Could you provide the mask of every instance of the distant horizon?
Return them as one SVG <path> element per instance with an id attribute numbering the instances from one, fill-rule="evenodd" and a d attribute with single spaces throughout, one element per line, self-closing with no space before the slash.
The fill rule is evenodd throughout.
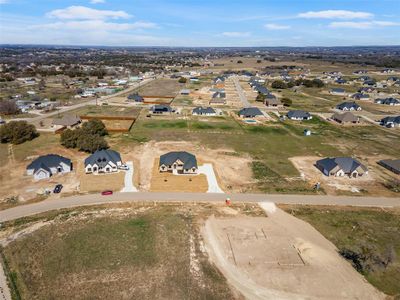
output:
<path id="1" fill-rule="evenodd" d="M 356 0 L 328 2 L 316 0 L 299 1 L 295 0 L 282 0 L 276 1 L 254 0 L 250 3 L 224 0 L 217 1 L 207 0 L 200 1 L 184 0 L 113 1 L 109 0 L 67 0 L 63 1 L 41 0 L 34 1 L 18 0 L 0 0 L 0 44 L 57 45 L 121 47 L 211 47 L 215 48 L 232 47 L 347 47 L 377 45 L 381 46 L 400 45 L 399 27 L 400 6 L 397 0 Z"/>

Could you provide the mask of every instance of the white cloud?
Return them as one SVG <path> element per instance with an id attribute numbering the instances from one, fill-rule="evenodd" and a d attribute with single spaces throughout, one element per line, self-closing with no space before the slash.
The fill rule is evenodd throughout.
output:
<path id="1" fill-rule="evenodd" d="M 91 0 L 90 3 L 93 4 L 97 4 L 104 3 L 107 1 L 103 0 Z"/>
<path id="2" fill-rule="evenodd" d="M 387 21 L 367 21 L 365 22 L 333 22 L 329 24 L 330 29 L 331 28 L 340 28 L 361 29 L 367 29 L 379 27 L 398 26 L 400 25 L 400 23 L 393 22 Z"/>
<path id="3" fill-rule="evenodd" d="M 222 35 L 226 37 L 247 37 L 251 35 L 251 33 L 249 32 L 223 32 Z"/>
<path id="4" fill-rule="evenodd" d="M 372 13 L 364 12 L 360 12 L 344 10 L 326 10 L 324 11 L 311 11 L 299 14 L 298 17 L 302 18 L 313 19 L 317 18 L 324 19 L 366 19 L 371 18 L 374 16 Z"/>
<path id="5" fill-rule="evenodd" d="M 0 0 L 0 4 L 5 4 L 9 2 L 8 0 Z"/>
<path id="6" fill-rule="evenodd" d="M 291 27 L 287 25 L 283 25 L 270 23 L 269 24 L 265 24 L 264 27 L 270 30 L 283 30 L 290 29 Z"/>
<path id="7" fill-rule="evenodd" d="M 83 21 L 79 21 L 57 22 L 53 23 L 36 25 L 32 26 L 32 28 L 56 30 L 67 30 L 90 31 L 94 30 L 97 31 L 123 31 L 130 30 L 147 29 L 151 29 L 158 28 L 157 24 L 150 22 L 146 22 L 140 21 L 132 23 L 126 23 L 106 22 L 102 20 L 85 20 Z"/>
<path id="8" fill-rule="evenodd" d="M 123 18 L 127 18 L 131 17 L 129 14 L 123 11 L 99 10 L 86 7 L 82 6 L 71 6 L 64 9 L 60 9 L 54 10 L 46 14 L 47 17 L 60 19 L 81 20 L 98 20 L 110 18 L 114 19 Z"/>

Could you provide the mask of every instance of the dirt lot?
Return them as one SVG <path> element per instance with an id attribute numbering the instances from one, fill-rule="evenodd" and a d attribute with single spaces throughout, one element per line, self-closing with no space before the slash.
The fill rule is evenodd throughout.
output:
<path id="1" fill-rule="evenodd" d="M 356 195 L 360 195 L 367 192 L 369 195 L 392 196 L 397 196 L 385 188 L 380 183 L 395 176 L 395 175 L 392 176 L 375 163 L 383 157 L 372 157 L 360 159 L 361 162 L 367 165 L 369 174 L 358 178 L 340 177 L 327 177 L 320 171 L 314 165 L 317 160 L 322 159 L 321 157 L 313 156 L 290 157 L 289 159 L 298 170 L 302 178 L 310 182 L 311 185 L 321 181 L 321 186 L 328 194 L 349 193 Z"/>
<path id="2" fill-rule="evenodd" d="M 174 98 L 180 90 L 184 88 L 184 84 L 180 84 L 177 79 L 158 79 L 149 83 L 142 87 L 138 90 L 139 94 L 144 97 L 149 96 L 171 97 Z"/>
<path id="3" fill-rule="evenodd" d="M 252 172 L 250 166 L 251 158 L 247 156 L 237 156 L 235 152 L 230 149 L 221 149 L 215 150 L 206 148 L 194 142 L 174 142 L 170 141 L 164 142 L 156 142 L 152 141 L 131 149 L 126 148 L 121 151 L 124 155 L 124 159 L 134 161 L 135 169 L 138 170 L 138 180 L 135 184 L 140 190 L 149 191 L 151 185 L 153 168 L 151 167 L 152 163 L 161 155 L 171 151 L 187 151 L 195 155 L 200 163 L 212 163 L 220 186 L 224 190 L 241 192 L 242 187 L 254 182 L 252 178 Z"/>
<path id="4" fill-rule="evenodd" d="M 17 289 L 13 289 L 14 297 L 18 292 L 22 299 L 244 299 L 235 291 L 231 290 L 224 277 L 209 261 L 199 234 L 197 223 L 200 219 L 214 213 L 224 215 L 223 210 L 207 205 L 191 205 L 183 206 L 174 204 L 168 205 L 148 206 L 120 204 L 49 213 L 30 222 L 26 219 L 16 223 L 15 227 L 8 227 L 1 230 L 3 252 L 9 268 L 7 273 L 13 272 L 12 281 Z M 239 215 L 239 210 L 230 209 Z"/>
<path id="5" fill-rule="evenodd" d="M 356 272 L 350 264 L 340 257 L 334 245 L 327 240 L 316 230 L 308 224 L 276 208 L 272 204 L 269 208 L 268 218 L 251 218 L 247 217 L 217 218 L 212 217 L 207 220 L 202 232 L 205 241 L 206 249 L 212 260 L 226 277 L 229 283 L 235 287 L 248 299 L 384 299 L 384 295 L 371 286 L 361 275 Z"/>
<path id="6" fill-rule="evenodd" d="M 204 174 L 194 175 L 186 175 L 182 176 L 178 175 L 174 175 L 168 172 L 161 173 L 159 170 L 159 159 L 155 159 L 154 161 L 152 174 L 150 186 L 150 191 L 155 192 L 160 192 L 164 191 L 173 192 L 207 192 L 208 188 L 207 178 Z"/>

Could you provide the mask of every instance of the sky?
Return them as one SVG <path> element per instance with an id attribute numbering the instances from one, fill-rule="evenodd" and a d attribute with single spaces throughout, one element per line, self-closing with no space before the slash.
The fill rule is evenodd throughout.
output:
<path id="1" fill-rule="evenodd" d="M 252 47 L 263 46 L 343 46 L 372 45 L 400 45 L 400 0 L 254 0 L 250 1 L 236 0 L 76 0 L 0 0 L 0 44 L 25 44 L 123 46 L 229 47 L 238 46 Z"/>

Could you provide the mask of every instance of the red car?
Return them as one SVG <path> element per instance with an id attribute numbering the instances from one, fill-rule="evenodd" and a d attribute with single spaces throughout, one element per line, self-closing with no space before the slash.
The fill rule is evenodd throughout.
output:
<path id="1" fill-rule="evenodd" d="M 101 195 L 105 195 L 104 196 L 108 195 L 112 195 L 113 193 L 114 192 L 110 190 L 106 190 L 106 191 L 101 192 Z"/>

